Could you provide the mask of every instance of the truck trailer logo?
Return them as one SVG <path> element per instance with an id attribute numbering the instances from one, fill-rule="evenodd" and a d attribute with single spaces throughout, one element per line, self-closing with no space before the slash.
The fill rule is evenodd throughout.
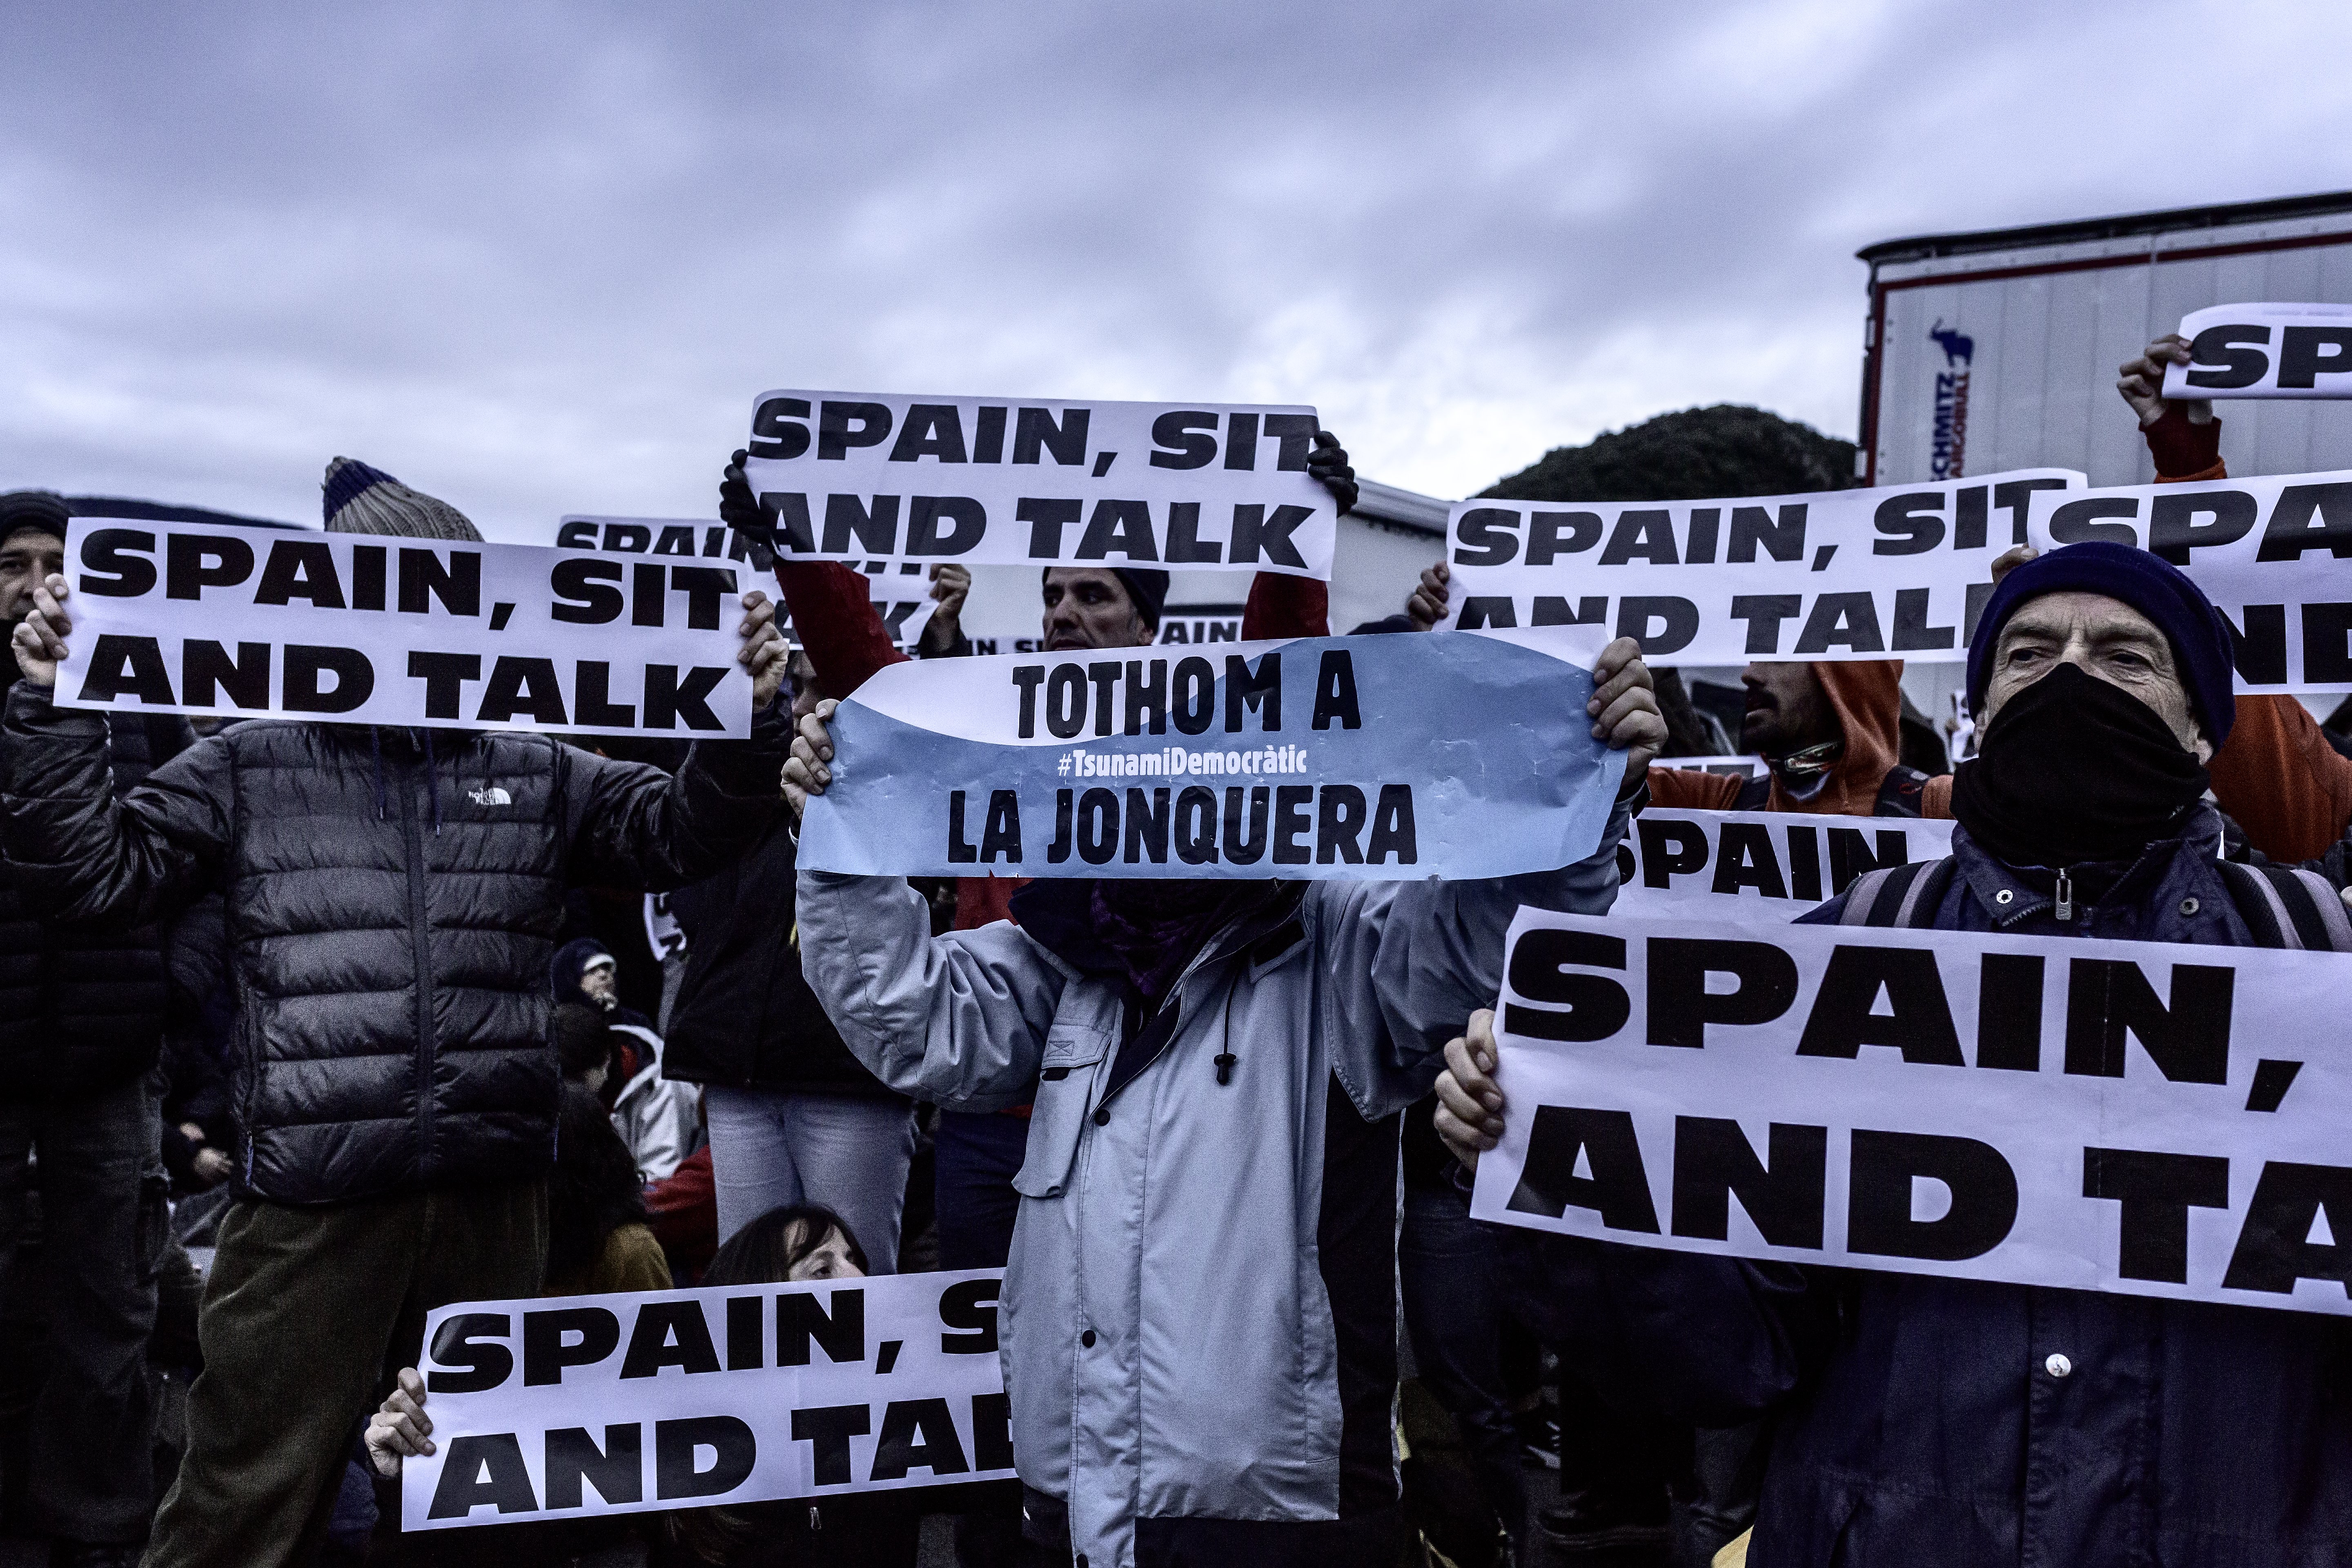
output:
<path id="1" fill-rule="evenodd" d="M 1938 480 L 1963 477 L 1973 338 L 1944 326 L 1939 317 L 1928 335 L 1945 352 L 1947 366 L 1936 375 L 1931 463 L 1931 477 Z"/>

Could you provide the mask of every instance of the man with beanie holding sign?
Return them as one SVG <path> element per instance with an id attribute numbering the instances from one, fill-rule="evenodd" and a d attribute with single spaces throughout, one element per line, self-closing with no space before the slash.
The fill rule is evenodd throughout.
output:
<path id="1" fill-rule="evenodd" d="M 2317 1314 L 1896 1274 L 1708 1258 L 1497 1227 L 1505 1287 L 1517 1310 L 1627 1401 L 1712 1426 L 1774 1416 L 1749 1563 L 1973 1568 L 2006 1563 L 2205 1568 L 2340 1563 L 2352 1532 L 2352 1419 L 2346 1324 Z M 2307 872 L 2225 865 L 2205 769 L 2234 720 L 2228 626 L 2185 575 L 2153 554 L 2105 542 L 2055 550 L 2009 573 L 1987 605 L 1969 648 L 1969 698 L 1987 720 L 1979 756 L 1958 771 L 1952 857 L 1868 874 L 1806 921 L 2221 945 L 2352 950 L 2352 925 L 2326 883 Z M 1492 1016 L 1482 1012 L 1448 1050 L 1437 1126 L 1466 1164 L 1494 1145 L 1508 1111 L 1496 1080 Z"/>
<path id="2" fill-rule="evenodd" d="M 110 768 L 105 715 L 52 706 L 49 694 L 73 634 L 66 578 L 49 574 L 14 636 L 18 681 L 0 736 L 7 774 L 0 836 L 26 897 L 56 918 L 130 924 L 163 917 L 208 890 L 224 894 L 236 1016 L 236 1199 L 222 1221 L 201 1324 L 205 1370 L 190 1392 L 188 1451 L 155 1524 L 148 1564 L 276 1568 L 313 1555 L 354 1437 L 389 1369 L 416 1363 L 425 1312 L 452 1300 L 533 1296 L 541 1287 L 561 1073 L 549 1034 L 548 966 L 571 883 L 670 889 L 717 871 L 761 833 L 775 811 L 787 716 L 777 700 L 784 653 L 764 595 L 744 595 L 740 659 L 753 679 L 751 738 L 697 743 L 675 776 L 567 746 L 544 734 L 254 721 L 197 743 L 134 787 Z M 415 540 L 478 540 L 463 515 L 366 466 L 338 458 L 324 485 L 329 530 Z"/>
<path id="3" fill-rule="evenodd" d="M 152 1510 L 152 1418 L 146 1354 L 156 1315 L 155 1258 L 165 1223 L 158 1100 L 148 1079 L 158 1058 L 168 992 L 160 934 L 152 923 L 100 927 L 57 922 L 13 867 L 0 861 L 0 1281 L 5 1281 L 28 1231 L 38 1228 L 47 1279 L 44 1366 L 15 1373 L 34 1394 L 26 1437 L 26 1497 L 31 1524 L 52 1540 L 54 1561 L 79 1565 L 131 1562 Z M 11 631 L 36 610 L 34 587 L 62 568 L 69 508 L 56 494 L 27 490 L 0 497 L 0 615 Z M 115 778 L 127 787 L 194 741 L 183 716 L 110 713 L 91 732 Z M 31 1226 L 31 1194 L 39 1190 L 39 1226 Z"/>

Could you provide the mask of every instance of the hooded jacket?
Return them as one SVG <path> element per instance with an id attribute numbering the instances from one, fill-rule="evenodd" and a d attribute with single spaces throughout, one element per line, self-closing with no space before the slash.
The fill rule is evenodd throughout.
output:
<path id="1" fill-rule="evenodd" d="M 1760 810 L 1857 816 L 1949 814 L 1920 810 L 1921 791 L 1904 790 L 1906 812 L 1882 812 L 1882 791 L 1899 761 L 1902 660 L 1818 661 L 1811 664 L 1843 731 L 1845 746 L 1819 793 L 1801 801 L 1790 795 L 1776 772 L 1770 776 L 1769 791 Z M 1654 765 L 1647 773 L 1653 804 L 1680 809 L 1738 810 L 1746 782 L 1735 775 Z"/>
<path id="2" fill-rule="evenodd" d="M 1276 1561 L 1316 1532 L 1328 1560 L 1342 1560 L 1398 1499 L 1389 1424 L 1395 1377 L 1393 1237 L 1399 1112 L 1434 1082 L 1444 1043 L 1498 993 L 1504 934 L 1519 903 L 1597 914 L 1613 899 L 1622 805 L 1591 858 L 1559 871 L 1495 882 L 1278 883 L 1208 940 L 1152 1015 L 1090 923 L 1090 881 L 1037 881 L 1020 894 L 1020 921 L 932 936 L 924 900 L 898 879 L 800 873 L 799 912 L 808 978 L 852 1051 L 893 1089 L 950 1108 L 986 1111 L 1034 1100 L 1000 1324 L 1016 1461 L 1034 1511 L 1066 1512 L 1072 1548 L 1098 1568 L 1156 1561 Z"/>
<path id="3" fill-rule="evenodd" d="M 772 816 L 784 731 L 778 708 L 758 718 L 751 742 L 698 745 L 676 778 L 523 732 L 416 731 L 277 721 L 247 722 L 200 742 L 126 791 L 110 776 L 105 718 L 52 706 L 46 689 L 21 682 L 8 699 L 4 739 L 7 782 L 0 839 L 23 884 L 66 919 L 152 922 L 207 890 L 221 891 L 237 1015 L 233 1065 L 240 1191 L 280 1202 L 311 1205 L 434 1186 L 538 1176 L 551 1163 L 560 1075 L 548 1031 L 548 965 L 570 880 L 668 888 L 714 870 Z"/>
<path id="4" fill-rule="evenodd" d="M 551 959 L 548 972 L 552 1000 L 555 1005 L 572 1004 L 589 1008 L 610 1025 L 650 1028 L 652 1021 L 642 1013 L 615 1002 L 609 1006 L 586 992 L 583 981 L 590 959 L 600 956 L 611 957 L 605 943 L 594 937 L 581 937 L 565 943 Z"/>
<path id="5" fill-rule="evenodd" d="M 1750 1568 L 2063 1564 L 2070 1568 L 2337 1568 L 2352 1559 L 2352 1322 L 2316 1314 L 1924 1277 L 1706 1258 L 1495 1227 L 1505 1297 L 1537 1333 L 1612 1385 L 1614 1397 L 1710 1426 L 1774 1415 Z M 1931 916 L 1906 922 L 1948 930 L 2242 946 L 2253 941 L 2216 863 L 2220 815 L 2201 806 L 2180 837 L 2153 844 L 2094 899 L 2079 895 L 2074 921 L 2056 921 L 2050 874 L 2005 867 L 1956 828 L 1952 876 Z M 1802 919 L 1836 924 L 1855 890 Z M 2063 1379 L 2049 1371 L 2052 1355 L 2067 1357 Z"/>

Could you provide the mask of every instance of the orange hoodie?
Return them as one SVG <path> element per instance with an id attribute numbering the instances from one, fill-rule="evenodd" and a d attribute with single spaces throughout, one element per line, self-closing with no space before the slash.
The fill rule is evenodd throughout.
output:
<path id="1" fill-rule="evenodd" d="M 1803 802 L 1790 796 L 1776 774 L 1764 810 L 1872 816 L 1885 776 L 1898 760 L 1902 660 L 1816 662 L 1811 665 L 1844 731 L 1845 749 L 1820 792 Z M 1734 805 L 1744 782 L 1737 776 L 1654 765 L 1647 774 L 1654 805 L 1684 809 L 1729 809 Z"/>

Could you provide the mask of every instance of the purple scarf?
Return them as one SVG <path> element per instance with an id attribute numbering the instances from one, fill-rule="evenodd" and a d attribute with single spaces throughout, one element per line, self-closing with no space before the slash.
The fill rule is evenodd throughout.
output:
<path id="1" fill-rule="evenodd" d="M 1265 883 L 1202 880 L 1103 880 L 1096 882 L 1089 904 L 1097 936 L 1112 952 L 1139 992 L 1156 1007 L 1204 944 L 1234 914 L 1265 893 Z"/>

